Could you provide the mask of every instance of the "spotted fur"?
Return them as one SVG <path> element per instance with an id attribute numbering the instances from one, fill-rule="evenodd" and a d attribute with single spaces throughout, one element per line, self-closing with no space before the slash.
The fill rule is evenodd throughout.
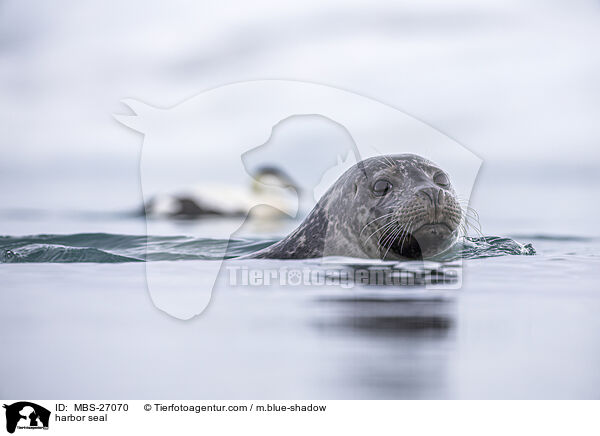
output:
<path id="1" fill-rule="evenodd" d="M 429 257 L 447 249 L 457 240 L 463 215 L 458 199 L 447 174 L 435 164 L 417 155 L 403 154 L 378 156 L 361 161 L 346 171 L 324 195 L 299 227 L 281 241 L 247 257 L 254 258 L 297 259 L 330 256 L 344 256 L 364 258 L 391 259 Z M 384 195 L 377 195 L 373 185 L 380 180 L 390 181 L 391 189 Z M 448 181 L 447 185 L 435 181 Z"/>

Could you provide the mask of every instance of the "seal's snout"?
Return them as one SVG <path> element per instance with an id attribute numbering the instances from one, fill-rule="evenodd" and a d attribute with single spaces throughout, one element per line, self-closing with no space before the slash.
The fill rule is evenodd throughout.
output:
<path id="1" fill-rule="evenodd" d="M 432 205 L 435 205 L 441 202 L 441 198 L 440 198 L 443 194 L 442 190 L 440 188 L 432 187 L 426 187 L 428 188 L 423 188 L 418 191 L 418 193 L 430 201 Z"/>
<path id="2" fill-rule="evenodd" d="M 421 198 L 424 203 L 424 208 L 426 209 L 429 223 L 440 223 L 444 221 L 444 212 L 443 212 L 446 199 L 445 193 L 442 189 L 435 187 L 427 187 L 422 189 L 416 194 Z"/>

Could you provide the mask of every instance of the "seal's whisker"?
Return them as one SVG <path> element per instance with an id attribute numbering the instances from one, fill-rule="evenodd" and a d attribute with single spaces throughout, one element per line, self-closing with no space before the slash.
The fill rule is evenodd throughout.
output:
<path id="1" fill-rule="evenodd" d="M 407 237 L 410 233 L 410 229 L 414 220 L 410 220 L 409 224 L 406 231 L 402 237 L 400 252 L 401 253 L 402 253 L 404 244 Z"/>
<path id="2" fill-rule="evenodd" d="M 468 210 L 465 214 L 465 221 L 469 224 L 481 230 L 480 221 L 479 216 L 476 211 L 472 210 Z"/>
<path id="3" fill-rule="evenodd" d="M 391 234 L 393 234 L 397 228 L 397 224 L 397 223 L 393 223 L 396 224 L 396 225 L 387 228 L 383 235 L 379 238 L 378 242 L 378 246 L 382 249 L 385 245 L 385 243 Z"/>
<path id="4" fill-rule="evenodd" d="M 478 236 L 484 238 L 485 236 L 479 227 L 475 226 L 470 227 L 473 229 Z"/>
<path id="5" fill-rule="evenodd" d="M 470 201 L 468 200 L 458 200 L 458 202 L 461 206 L 462 208 L 467 209 L 474 211 L 476 210 L 471 206 L 470 205 Z"/>
<path id="6" fill-rule="evenodd" d="M 384 163 L 389 163 L 391 164 L 390 167 L 393 168 L 396 166 L 389 156 L 384 154 L 376 147 L 372 145 L 372 148 L 384 159 Z"/>
<path id="7" fill-rule="evenodd" d="M 374 219 L 366 224 L 363 228 L 359 234 L 359 236 L 361 235 L 368 226 L 376 221 L 386 218 L 390 216 L 394 215 L 395 212 L 391 212 L 379 217 Z"/>
<path id="8" fill-rule="evenodd" d="M 402 232 L 402 227 L 398 228 L 397 228 L 390 240 L 390 242 L 385 253 L 382 258 L 383 259 L 385 259 L 386 258 L 389 251 L 394 243 L 397 239 L 398 235 Z"/>
<path id="9" fill-rule="evenodd" d="M 465 215 L 464 220 L 462 221 L 465 234 L 464 236 L 468 236 L 468 229 L 472 229 L 475 233 L 481 237 L 484 237 L 478 220 L 475 218 L 466 214 Z"/>
<path id="10" fill-rule="evenodd" d="M 466 227 L 464 223 L 460 223 L 459 225 L 460 235 L 461 233 L 462 237 L 466 237 L 468 234 L 467 228 Z"/>
<path id="11" fill-rule="evenodd" d="M 378 227 L 365 241 L 365 242 L 369 239 L 375 234 L 379 232 L 384 231 L 384 232 L 391 227 L 397 224 L 395 220 L 392 220 L 383 225 Z"/>
<path id="12" fill-rule="evenodd" d="M 395 163 L 390 157 L 386 155 L 381 155 L 384 157 L 384 161 L 390 164 L 390 168 L 395 168 L 396 164 Z"/>
<path id="13" fill-rule="evenodd" d="M 463 221 L 461 224 L 461 228 L 462 228 L 465 234 L 466 237 L 469 229 L 470 229 L 470 225 L 467 221 Z"/>
<path id="14" fill-rule="evenodd" d="M 398 240 L 398 236 L 403 232 L 406 226 L 406 223 L 402 225 L 395 228 L 385 239 L 385 240 L 382 239 L 380 245 L 379 243 L 379 248 L 384 249 L 387 247 L 387 251 L 384 255 L 384 259 L 392 245 Z"/>
<path id="15" fill-rule="evenodd" d="M 477 211 L 467 203 L 463 203 L 465 204 L 459 202 L 462 210 L 466 213 L 471 213 L 479 222 L 479 215 Z"/>
<path id="16" fill-rule="evenodd" d="M 459 202 L 460 206 L 465 210 L 469 210 L 475 213 L 477 213 L 475 209 L 474 208 L 470 206 L 468 202 Z"/>
<path id="17" fill-rule="evenodd" d="M 364 242 L 366 243 L 371 237 L 380 231 L 384 229 L 387 229 L 396 224 L 396 221 L 394 220 L 386 224 L 381 227 L 377 228 Z"/>
<path id="18" fill-rule="evenodd" d="M 468 236 L 468 230 L 470 227 L 469 222 L 468 224 L 467 218 L 468 217 L 464 216 L 459 225 L 464 237 Z"/>
<path id="19" fill-rule="evenodd" d="M 478 217 L 472 214 L 466 213 L 465 216 L 465 221 L 466 221 L 471 224 L 474 224 L 479 225 L 479 221 Z"/>
<path id="20" fill-rule="evenodd" d="M 403 230 L 403 226 L 397 226 L 388 236 L 385 240 L 382 245 L 385 247 L 389 244 L 389 245 L 393 244 L 394 241 L 397 236 L 398 232 L 400 232 Z"/>
<path id="21" fill-rule="evenodd" d="M 393 234 L 389 240 L 389 247 L 391 247 L 406 230 L 407 227 L 407 223 L 404 223 L 402 226 L 398 227 L 396 232 Z M 388 242 L 386 239 L 386 243 L 385 243 L 383 248 L 387 247 L 388 246 Z"/>
<path id="22" fill-rule="evenodd" d="M 395 225 L 395 222 L 393 221 L 389 222 L 384 225 L 380 227 L 379 227 L 373 232 L 365 239 L 364 243 L 368 242 L 371 238 L 372 237 L 379 232 L 383 231 L 385 233 L 387 230 Z M 381 239 L 381 238 L 382 237 L 378 238 Z"/>
<path id="23" fill-rule="evenodd" d="M 462 198 L 459 202 L 463 216 L 461 220 L 462 225 L 461 227 L 463 231 L 465 237 L 468 236 L 469 230 L 470 228 L 477 234 L 482 237 L 484 236 L 482 232 L 480 222 L 479 215 L 475 209 L 469 206 L 467 201 Z"/>
<path id="24" fill-rule="evenodd" d="M 379 220 L 387 218 L 394 215 L 394 212 L 391 212 L 376 218 L 370 221 L 366 224 L 365 225 L 361 231 L 361 233 L 371 224 Z"/>
<path id="25" fill-rule="evenodd" d="M 467 205 L 467 210 L 472 214 L 473 214 L 475 219 L 476 219 L 479 223 L 480 219 L 478 212 L 475 209 L 468 206 Z"/>
<path id="26" fill-rule="evenodd" d="M 384 258 L 386 257 L 389 251 L 397 240 L 400 235 L 405 231 L 406 227 L 406 223 L 402 224 L 404 225 L 399 226 L 393 231 L 391 233 L 388 237 L 381 241 L 381 244 L 379 244 L 379 248 L 383 249 L 387 248 L 387 249 L 383 257 Z"/>

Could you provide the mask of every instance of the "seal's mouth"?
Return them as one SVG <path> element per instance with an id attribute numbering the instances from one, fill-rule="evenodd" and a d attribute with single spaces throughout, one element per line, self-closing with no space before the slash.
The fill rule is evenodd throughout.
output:
<path id="1" fill-rule="evenodd" d="M 416 229 L 411 232 L 416 235 L 423 234 L 421 235 L 442 236 L 447 235 L 453 232 L 450 226 L 446 223 L 426 223 L 422 225 Z"/>
<path id="2" fill-rule="evenodd" d="M 394 242 L 387 250 L 380 253 L 382 260 L 391 259 L 403 258 L 414 259 L 422 259 L 422 252 L 419 244 L 414 236 L 410 233 L 403 238 Z"/>
<path id="3" fill-rule="evenodd" d="M 448 223 L 425 223 L 409 233 L 403 238 L 396 241 L 390 246 L 388 250 L 381 253 L 382 258 L 389 259 L 396 258 L 421 259 L 433 256 L 447 249 L 454 239 L 453 237 L 454 231 Z"/>

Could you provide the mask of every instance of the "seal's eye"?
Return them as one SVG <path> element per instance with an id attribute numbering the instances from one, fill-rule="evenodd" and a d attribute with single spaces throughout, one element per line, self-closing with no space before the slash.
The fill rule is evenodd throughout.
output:
<path id="1" fill-rule="evenodd" d="M 449 180 L 446 174 L 445 174 L 441 172 L 435 175 L 433 179 L 435 183 L 443 187 L 448 187 L 450 184 Z"/>
<path id="2" fill-rule="evenodd" d="M 392 184 L 388 181 L 382 179 L 375 182 L 373 186 L 373 190 L 376 196 L 383 196 L 387 194 L 392 188 Z"/>

